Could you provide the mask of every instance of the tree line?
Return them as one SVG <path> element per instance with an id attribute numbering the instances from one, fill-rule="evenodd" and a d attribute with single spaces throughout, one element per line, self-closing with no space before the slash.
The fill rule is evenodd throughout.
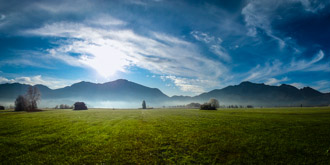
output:
<path id="1" fill-rule="evenodd" d="M 15 101 L 15 111 L 39 111 L 38 106 L 39 105 L 37 105 L 41 98 L 41 94 L 39 90 L 36 86 L 30 86 L 27 91 L 26 94 L 18 96 Z M 85 103 L 83 102 L 77 102 L 72 106 L 67 105 L 65 104 L 57 105 L 56 104 L 55 109 L 67 109 L 82 110 L 86 110 L 88 109 Z M 5 109 L 3 106 L 0 106 L 0 111 L 2 108 Z"/>

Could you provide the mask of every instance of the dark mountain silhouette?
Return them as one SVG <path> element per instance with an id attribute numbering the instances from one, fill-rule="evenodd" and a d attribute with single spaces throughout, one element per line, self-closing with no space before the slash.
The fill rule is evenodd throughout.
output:
<path id="1" fill-rule="evenodd" d="M 143 99 L 155 101 L 163 100 L 169 97 L 156 88 L 151 88 L 132 82 L 122 79 L 118 80 L 101 84 L 97 84 L 88 82 L 84 82 L 77 83 L 67 87 L 55 90 L 53 94 L 50 98 L 58 98 L 64 95 L 68 98 L 83 98 L 93 100 L 101 100 L 122 101 L 126 101 L 143 100 Z"/>
<path id="2" fill-rule="evenodd" d="M 249 105 L 262 106 L 298 106 L 302 105 L 305 106 L 330 105 L 330 94 L 325 94 L 313 89 L 309 87 L 305 87 L 301 89 L 295 87 L 290 85 L 283 84 L 279 86 L 272 86 L 263 84 L 259 84 L 248 82 L 242 82 L 241 84 L 233 86 L 229 86 L 222 89 L 217 89 L 194 97 L 194 99 L 206 101 L 209 98 L 216 98 L 224 103 L 229 104 Z"/>
<path id="3" fill-rule="evenodd" d="M 216 89 L 193 97 L 185 96 L 177 96 L 169 97 L 156 88 L 151 88 L 132 82 L 122 79 L 114 81 L 100 84 L 83 81 L 63 88 L 53 90 L 43 85 L 36 85 L 39 89 L 42 95 L 42 100 L 48 100 L 55 104 L 55 100 L 62 100 L 62 103 L 69 103 L 73 101 L 89 101 L 90 104 L 97 101 L 130 102 L 141 102 L 145 100 L 155 106 L 186 104 L 192 102 L 198 102 L 202 103 L 207 101 L 211 98 L 215 98 L 219 100 L 221 105 L 243 105 L 266 106 L 300 106 L 301 104 L 304 106 L 311 106 L 330 105 L 330 93 L 322 93 L 310 87 L 305 87 L 301 89 L 285 84 L 278 86 L 273 86 L 248 82 L 243 82 L 239 85 L 229 86 L 222 89 Z M 0 101 L 9 101 L 13 102 L 18 95 L 24 94 L 30 85 L 16 83 L 11 84 L 0 84 Z M 68 102 L 63 102 L 64 99 Z"/>
<path id="4" fill-rule="evenodd" d="M 144 100 L 156 101 L 158 102 L 169 98 L 157 88 L 150 88 L 136 83 L 121 79 L 118 80 L 101 84 L 92 83 L 83 81 L 63 88 L 53 90 L 43 85 L 36 85 L 40 90 L 42 99 L 70 99 L 74 98 L 76 100 L 105 101 L 129 101 Z M 0 92 L 2 93 L 0 96 L 0 100 L 14 100 L 17 96 L 21 94 L 25 94 L 27 90 L 30 85 L 15 83 L 11 84 L 0 84 Z"/>

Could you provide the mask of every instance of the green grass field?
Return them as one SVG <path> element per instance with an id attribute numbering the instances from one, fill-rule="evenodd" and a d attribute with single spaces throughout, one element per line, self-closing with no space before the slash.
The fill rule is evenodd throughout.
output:
<path id="1" fill-rule="evenodd" d="M 41 112 L 0 112 L 0 164 L 55 164 L 73 163 L 80 164 L 84 163 L 129 164 L 243 164 L 330 164 L 330 158 L 330 117 L 330 108 L 280 108 L 278 109 L 227 109 L 215 111 L 209 111 L 178 109 L 123 110 L 92 109 L 85 111 L 61 110 L 48 110 Z"/>

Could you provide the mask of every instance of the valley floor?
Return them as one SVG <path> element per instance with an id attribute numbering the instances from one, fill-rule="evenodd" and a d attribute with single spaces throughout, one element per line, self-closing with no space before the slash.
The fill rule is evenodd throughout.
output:
<path id="1" fill-rule="evenodd" d="M 85 163 L 128 164 L 206 164 L 218 163 L 223 164 L 328 164 L 330 160 L 330 107 L 325 108 L 299 108 L 257 109 L 220 109 L 216 111 L 209 111 L 178 109 L 124 110 L 100 109 L 92 109 L 85 111 L 61 110 L 46 110 L 42 112 L 6 112 L 0 113 L 0 164 L 49 164 L 54 163 L 59 164 L 70 163 L 81 164 Z"/>

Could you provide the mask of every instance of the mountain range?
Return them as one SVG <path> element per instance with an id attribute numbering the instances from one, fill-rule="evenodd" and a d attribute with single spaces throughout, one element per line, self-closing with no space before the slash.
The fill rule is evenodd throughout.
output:
<path id="1" fill-rule="evenodd" d="M 216 89 L 193 97 L 187 96 L 175 96 L 169 97 L 157 88 L 151 88 L 123 79 L 118 79 L 118 80 L 101 84 L 82 81 L 66 87 L 53 90 L 43 85 L 35 85 L 40 90 L 42 97 L 41 105 L 51 107 L 60 104 L 72 104 L 76 101 L 84 101 L 89 105 L 95 107 L 116 107 L 120 108 L 139 107 L 141 106 L 142 100 L 146 100 L 147 104 L 151 106 L 157 107 L 173 105 L 180 105 L 187 104 L 191 102 L 197 102 L 202 103 L 207 101 L 211 98 L 215 98 L 219 100 L 221 105 L 244 105 L 263 106 L 267 107 L 274 106 L 325 106 L 330 105 L 330 93 L 322 93 L 310 87 L 306 87 L 299 89 L 293 86 L 284 84 L 277 86 L 273 86 L 248 82 L 243 82 L 238 85 L 230 86 L 220 89 Z M 25 93 L 30 85 L 16 83 L 8 84 L 0 84 L 0 104 L 13 104 L 15 99 L 17 96 Z"/>

